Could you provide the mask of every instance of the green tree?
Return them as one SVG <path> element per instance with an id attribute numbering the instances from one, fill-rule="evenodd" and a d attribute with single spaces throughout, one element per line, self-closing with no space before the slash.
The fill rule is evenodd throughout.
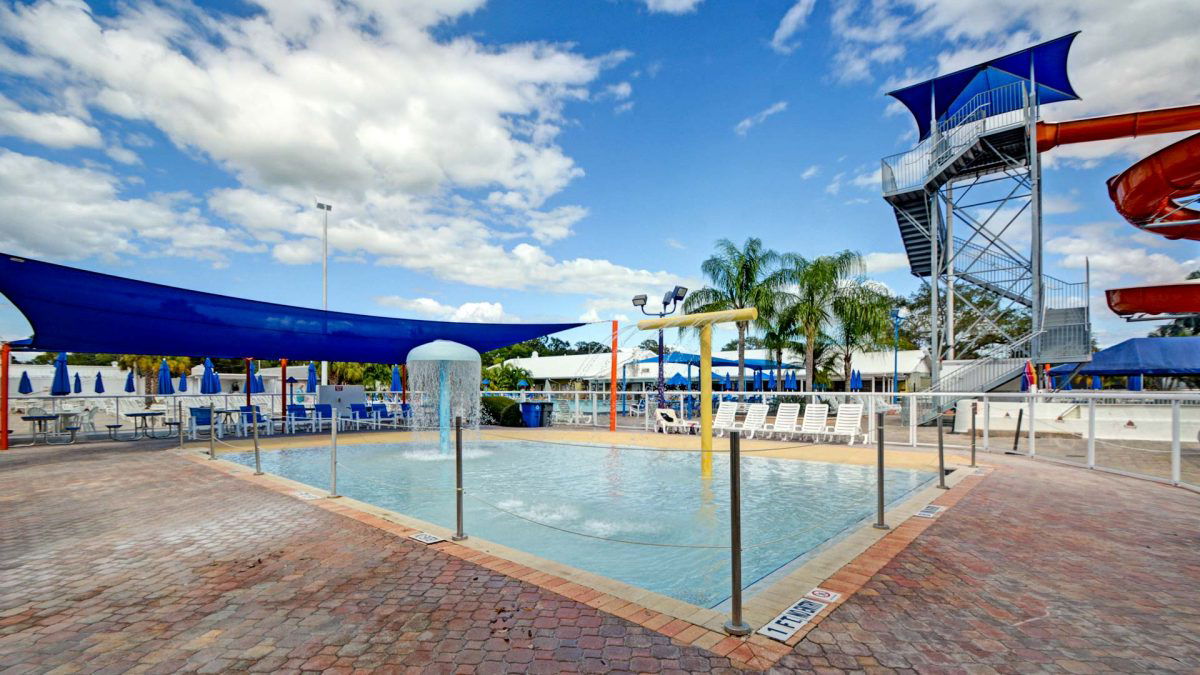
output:
<path id="1" fill-rule="evenodd" d="M 1029 310 L 1006 300 L 997 294 L 984 289 L 960 283 L 956 292 L 959 299 L 955 308 L 955 357 L 961 359 L 979 359 L 988 345 L 1006 344 L 1029 333 L 1032 325 Z M 929 352 L 931 347 L 929 339 L 930 327 L 930 289 L 927 281 L 902 303 L 911 311 L 909 316 L 900 326 L 900 349 L 919 348 Z M 945 326 L 945 301 L 938 306 L 939 326 Z"/>
<path id="2" fill-rule="evenodd" d="M 67 361 L 68 365 L 77 366 L 105 366 L 109 365 L 115 361 L 119 361 L 121 355 L 104 353 L 83 353 L 69 352 L 67 356 Z M 53 364 L 57 357 L 58 352 L 44 352 L 35 357 L 31 362 L 37 364 Z"/>
<path id="3" fill-rule="evenodd" d="M 852 370 L 852 352 L 874 349 L 886 343 L 891 325 L 890 312 L 898 303 L 898 299 L 894 298 L 876 283 L 856 279 L 841 286 L 832 303 L 832 313 L 835 320 L 834 336 L 843 364 L 843 377 L 848 386 Z"/>
<path id="4" fill-rule="evenodd" d="M 657 338 L 653 338 L 651 339 L 647 339 L 638 345 L 638 348 L 644 350 L 648 351 L 657 356 L 659 347 Z M 669 354 L 673 351 L 672 348 L 664 344 L 663 349 L 663 354 Z"/>
<path id="5" fill-rule="evenodd" d="M 747 335 L 744 343 L 747 349 L 761 349 L 765 348 L 762 339 L 756 336 Z M 730 340 L 721 347 L 721 351 L 730 351 L 738 349 L 738 341 L 737 338 Z"/>
<path id="6" fill-rule="evenodd" d="M 786 303 L 791 305 L 796 315 L 796 324 L 805 349 L 806 388 L 811 392 L 816 372 L 815 350 L 819 340 L 831 323 L 834 316 L 834 302 L 842 291 L 843 284 L 860 276 L 865 271 L 861 255 L 854 251 L 844 250 L 836 254 L 809 259 L 797 254 L 786 254 L 783 266 L 775 275 L 774 285 L 788 287 Z"/>
<path id="7" fill-rule="evenodd" d="M 776 362 L 776 381 L 777 391 L 783 391 L 783 355 L 786 350 L 802 351 L 804 345 L 797 340 L 798 331 L 796 305 L 788 302 L 785 293 L 776 293 L 769 304 L 759 307 L 759 319 L 754 323 L 761 336 L 748 338 L 767 350 L 772 360 Z"/>
<path id="8" fill-rule="evenodd" d="M 332 384 L 348 385 L 349 384 L 362 384 L 366 373 L 368 364 L 353 362 L 330 362 L 329 367 L 329 376 Z"/>
<path id="9" fill-rule="evenodd" d="M 759 238 L 748 238 L 740 250 L 731 240 L 723 239 L 716 241 L 716 252 L 702 263 L 701 269 L 710 284 L 691 293 L 684 302 L 684 309 L 688 314 L 739 309 L 771 305 L 776 290 L 773 273 L 779 265 L 780 257 L 775 251 L 765 248 Z M 745 391 L 745 348 L 749 321 L 737 321 L 738 383 L 739 391 Z"/>
<path id="10" fill-rule="evenodd" d="M 513 391 L 518 389 L 520 380 L 528 381 L 531 376 L 530 371 L 510 364 L 500 364 L 482 369 L 482 379 L 489 379 L 488 390 L 497 391 Z"/>
<path id="11" fill-rule="evenodd" d="M 586 354 L 611 353 L 611 346 L 597 341 L 580 341 L 576 342 L 570 353 L 575 354 Z"/>
<path id="12" fill-rule="evenodd" d="M 124 370 L 133 369 L 143 377 L 144 391 L 148 394 L 157 394 L 157 381 L 158 373 L 162 360 L 166 358 L 172 376 L 177 376 L 190 371 L 192 364 L 191 358 L 187 357 L 156 355 L 120 355 L 116 359 L 120 368 Z"/>

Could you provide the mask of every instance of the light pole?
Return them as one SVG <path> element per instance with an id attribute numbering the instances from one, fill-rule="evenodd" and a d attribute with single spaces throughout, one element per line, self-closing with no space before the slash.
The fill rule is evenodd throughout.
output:
<path id="1" fill-rule="evenodd" d="M 644 315 L 662 318 L 673 313 L 686 295 L 688 288 L 677 286 L 672 290 L 667 292 L 662 298 L 662 311 L 657 313 L 646 311 L 647 296 L 643 294 L 637 295 L 632 299 L 633 305 L 641 310 Z M 658 374 L 657 381 L 658 403 L 659 408 L 667 407 L 665 403 L 664 358 L 664 337 L 663 328 L 658 328 Z"/>
<path id="2" fill-rule="evenodd" d="M 328 235 L 328 217 L 329 213 L 332 209 L 332 205 L 328 203 L 324 203 L 318 200 L 316 203 L 317 208 L 323 211 L 324 221 L 323 225 L 322 248 L 322 307 L 324 311 L 328 310 L 327 281 Z M 328 362 L 323 360 L 320 367 L 321 385 L 328 385 Z"/>
<path id="3" fill-rule="evenodd" d="M 893 403 L 898 402 L 898 350 L 899 328 L 901 322 L 909 316 L 909 310 L 904 307 L 900 307 L 891 310 L 890 315 L 892 319 L 894 328 L 894 365 L 893 388 Z"/>

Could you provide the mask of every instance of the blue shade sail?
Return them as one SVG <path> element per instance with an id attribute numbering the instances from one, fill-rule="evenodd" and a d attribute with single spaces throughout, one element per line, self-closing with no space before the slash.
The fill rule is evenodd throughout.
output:
<path id="1" fill-rule="evenodd" d="M 50 392 L 51 396 L 63 396 L 71 393 L 71 385 L 69 375 L 67 369 L 67 358 L 65 352 L 60 352 L 55 361 L 55 369 Z"/>
<path id="2" fill-rule="evenodd" d="M 34 337 L 13 344 L 21 350 L 68 350 L 91 353 L 204 355 L 227 358 L 253 357 L 384 363 L 397 361 L 415 347 L 437 339 L 455 341 L 482 352 L 576 327 L 582 323 L 502 324 L 446 322 L 388 318 L 317 310 L 211 294 L 118 277 L 8 255 L 0 253 L 0 290 L 32 324 Z"/>
<path id="3" fill-rule="evenodd" d="M 1133 338 L 1092 354 L 1092 360 L 1079 369 L 1078 374 L 1087 376 L 1130 375 L 1200 375 L 1200 336 L 1180 337 Z M 1069 374 L 1075 371 L 1076 363 L 1058 365 L 1050 370 L 1052 374 Z M 1093 389 L 1099 389 L 1099 381 L 1093 381 Z"/>
<path id="4" fill-rule="evenodd" d="M 100 394 L 105 393 L 105 390 L 103 382 L 101 373 L 97 372 L 94 384 L 94 393 Z"/>
<path id="5" fill-rule="evenodd" d="M 964 109 L 977 95 L 1013 82 L 1024 81 L 1034 84 L 1038 104 L 1042 104 L 1079 99 L 1068 78 L 1067 65 L 1069 50 L 1079 31 L 957 71 L 887 93 L 905 105 L 914 116 L 922 140 L 929 136 L 931 131 L 931 120 L 944 121 Z M 1016 96 L 988 101 L 987 117 L 1020 108 L 1021 102 Z"/>
<path id="6" fill-rule="evenodd" d="M 664 358 L 664 363 L 681 364 L 692 366 L 699 366 L 701 362 L 701 358 L 699 354 L 693 354 L 681 352 L 670 352 Z M 738 365 L 736 360 L 731 360 L 718 357 L 711 357 L 711 365 L 715 367 L 726 367 Z M 659 359 L 658 355 L 643 359 L 637 363 L 657 363 Z"/>

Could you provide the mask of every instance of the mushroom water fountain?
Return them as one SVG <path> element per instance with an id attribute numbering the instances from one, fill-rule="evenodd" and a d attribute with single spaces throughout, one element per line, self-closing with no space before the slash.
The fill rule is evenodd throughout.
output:
<path id="1" fill-rule="evenodd" d="M 480 398 L 481 360 L 478 352 L 462 344 L 445 340 L 436 340 L 412 349 L 406 359 L 411 390 L 420 393 L 420 398 L 413 410 L 413 422 L 417 429 L 439 430 L 439 451 L 445 455 L 452 452 L 452 433 L 456 417 L 461 417 L 464 428 L 478 428 L 480 416 Z"/>

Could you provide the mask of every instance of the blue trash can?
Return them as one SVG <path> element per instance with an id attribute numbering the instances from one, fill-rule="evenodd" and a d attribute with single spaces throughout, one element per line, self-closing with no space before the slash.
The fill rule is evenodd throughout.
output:
<path id="1" fill-rule="evenodd" d="M 522 419 L 526 427 L 541 427 L 542 408 L 540 404 L 536 402 L 520 402 Z"/>

